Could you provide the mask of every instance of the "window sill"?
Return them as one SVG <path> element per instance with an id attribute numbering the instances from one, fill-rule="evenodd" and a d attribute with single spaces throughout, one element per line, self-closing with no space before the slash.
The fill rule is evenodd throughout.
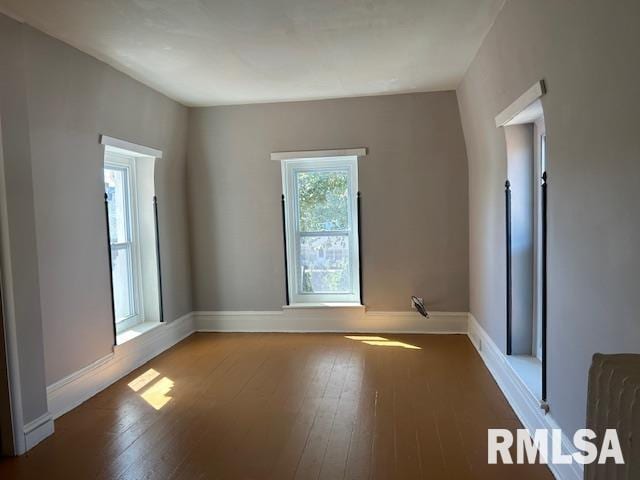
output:
<path id="1" fill-rule="evenodd" d="M 364 305 L 358 303 L 346 302 L 342 303 L 332 302 L 326 302 L 324 303 L 304 303 L 285 305 L 282 307 L 284 310 L 291 309 L 308 309 L 339 308 L 348 308 L 365 309 Z"/>
<path id="2" fill-rule="evenodd" d="M 123 344 L 155 329 L 161 326 L 163 324 L 159 322 L 143 322 L 132 327 L 116 335 L 116 343 L 118 346 Z"/>
<path id="3" fill-rule="evenodd" d="M 526 355 L 512 355 L 506 357 L 509 365 L 536 400 L 541 400 L 541 393 L 542 365 L 539 359 L 535 357 Z"/>

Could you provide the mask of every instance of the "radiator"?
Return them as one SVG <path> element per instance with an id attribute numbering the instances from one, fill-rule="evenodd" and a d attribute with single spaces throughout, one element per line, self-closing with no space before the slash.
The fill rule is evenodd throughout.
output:
<path id="1" fill-rule="evenodd" d="M 621 354 L 611 355 L 595 354 L 589 372 L 587 410 L 587 428 L 592 429 L 597 435 L 598 452 L 601 444 L 605 429 L 614 427 L 617 431 L 625 461 L 625 465 L 616 465 L 610 458 L 606 464 L 593 463 L 585 466 L 585 480 L 640 480 L 640 354 Z"/>

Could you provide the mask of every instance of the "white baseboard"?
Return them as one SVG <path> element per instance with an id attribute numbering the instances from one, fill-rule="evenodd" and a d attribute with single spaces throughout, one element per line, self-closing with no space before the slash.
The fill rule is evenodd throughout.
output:
<path id="1" fill-rule="evenodd" d="M 478 351 L 482 359 L 524 427 L 533 432 L 537 429 L 546 429 L 551 430 L 560 428 L 550 415 L 545 413 L 540 407 L 539 400 L 535 398 L 525 384 L 520 379 L 507 360 L 505 356 L 476 320 L 473 315 L 469 313 L 468 335 L 472 343 Z M 583 480 L 583 466 L 574 462 L 562 465 L 548 464 L 557 480 Z M 562 453 L 569 454 L 575 452 L 572 442 L 563 431 L 562 440 Z"/>
<path id="2" fill-rule="evenodd" d="M 27 451 L 34 447 L 43 440 L 54 433 L 54 424 L 52 414 L 46 413 L 40 417 L 24 425 L 25 447 Z"/>
<path id="3" fill-rule="evenodd" d="M 76 372 L 47 387 L 47 395 L 49 412 L 54 419 L 59 417 L 82 403 L 126 375 L 193 333 L 194 329 L 193 315 L 190 313 L 171 322 L 164 323 L 150 331 L 121 345 L 115 346 L 113 352 Z"/>
<path id="4" fill-rule="evenodd" d="M 325 332 L 410 333 L 466 334 L 468 314 L 464 312 L 432 312 L 430 318 L 425 318 L 414 312 L 366 312 L 364 307 L 359 308 L 347 307 L 343 308 L 333 307 L 329 308 L 286 308 L 281 311 L 207 311 L 194 312 L 196 330 L 200 332 L 286 332 L 290 333 Z"/>

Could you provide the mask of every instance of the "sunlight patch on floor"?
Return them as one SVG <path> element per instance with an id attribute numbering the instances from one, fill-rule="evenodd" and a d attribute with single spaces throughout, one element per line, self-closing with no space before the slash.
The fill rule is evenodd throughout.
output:
<path id="1" fill-rule="evenodd" d="M 161 374 L 155 370 L 151 368 L 139 376 L 127 385 L 135 392 L 137 392 L 146 386 L 157 377 Z"/>
<path id="2" fill-rule="evenodd" d="M 130 382 L 129 381 L 128 386 L 150 405 L 158 411 L 172 399 L 168 394 L 174 386 L 174 381 L 167 377 L 164 377 L 152 384 L 161 374 L 152 367 Z M 140 390 L 147 388 L 144 392 Z"/>
<path id="3" fill-rule="evenodd" d="M 174 381 L 166 377 L 159 380 L 144 392 L 141 396 L 145 401 L 155 409 L 159 410 L 167 404 L 171 399 L 171 397 L 167 395 L 172 389 L 174 385 Z"/>
<path id="4" fill-rule="evenodd" d="M 421 347 L 403 342 L 394 340 L 390 340 L 384 337 L 377 336 L 357 335 L 353 335 L 351 336 L 345 336 L 347 339 L 360 341 L 365 344 L 373 346 L 391 347 L 395 347 L 414 350 L 421 350 Z"/>
<path id="5" fill-rule="evenodd" d="M 377 336 L 370 336 L 361 335 L 357 336 L 345 336 L 345 338 L 353 340 L 366 341 L 387 341 L 387 339 L 383 337 Z"/>

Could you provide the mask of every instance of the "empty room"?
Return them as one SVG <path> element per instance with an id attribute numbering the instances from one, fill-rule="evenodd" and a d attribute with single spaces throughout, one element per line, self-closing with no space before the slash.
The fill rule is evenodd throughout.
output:
<path id="1" fill-rule="evenodd" d="M 638 480 L 640 469 L 640 1 L 629 0 L 0 0 L 0 479 L 215 480 Z"/>

